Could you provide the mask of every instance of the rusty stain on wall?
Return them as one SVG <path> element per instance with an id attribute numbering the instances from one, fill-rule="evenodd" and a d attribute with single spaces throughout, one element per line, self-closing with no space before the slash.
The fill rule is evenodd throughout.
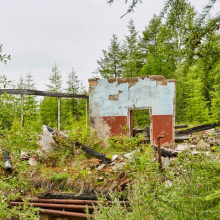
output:
<path id="1" fill-rule="evenodd" d="M 175 105 L 175 95 L 176 81 L 167 79 L 163 76 L 159 75 L 149 76 L 105 79 L 100 80 L 99 78 L 89 79 L 90 119 L 90 124 L 91 130 L 96 130 L 101 138 L 106 141 L 107 137 L 118 136 L 125 132 L 124 131 L 123 127 L 128 126 L 129 130 L 131 125 L 129 118 L 130 113 L 134 109 L 151 109 L 151 130 L 152 128 L 151 137 L 151 144 L 156 144 L 157 136 L 164 134 L 165 138 L 161 140 L 161 144 L 168 142 L 172 147 L 174 143 Z"/>

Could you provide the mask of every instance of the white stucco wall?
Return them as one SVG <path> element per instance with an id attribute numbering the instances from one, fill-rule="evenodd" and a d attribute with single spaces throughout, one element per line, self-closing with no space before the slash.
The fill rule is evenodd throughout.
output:
<path id="1" fill-rule="evenodd" d="M 107 79 L 97 80 L 98 83 L 90 93 L 90 117 L 118 116 L 127 116 L 128 108 L 134 108 L 144 107 L 152 109 L 152 115 L 174 115 L 175 91 L 175 82 L 167 80 L 167 85 L 162 85 L 158 84 L 156 80 L 153 81 L 149 78 L 151 77 L 142 79 L 138 77 L 138 82 L 129 88 L 129 83 L 124 83 L 118 84 L 117 82 L 109 83 Z M 109 100 L 109 95 L 118 95 L 118 101 Z"/>

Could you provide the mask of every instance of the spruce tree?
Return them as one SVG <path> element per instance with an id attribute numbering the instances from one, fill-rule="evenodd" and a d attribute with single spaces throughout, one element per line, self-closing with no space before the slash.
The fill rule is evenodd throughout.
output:
<path id="1" fill-rule="evenodd" d="M 25 87 L 25 80 L 22 76 L 22 74 L 19 78 L 19 82 L 17 84 L 17 88 L 20 89 L 25 89 L 26 85 Z"/>
<path id="2" fill-rule="evenodd" d="M 68 77 L 68 81 L 66 82 L 68 86 L 67 89 L 67 93 L 77 94 L 79 90 L 79 82 L 80 82 L 77 75 L 76 74 L 76 73 L 72 67 L 72 71 L 69 73 Z"/>
<path id="3" fill-rule="evenodd" d="M 121 63 L 121 46 L 119 40 L 118 42 L 118 37 L 114 34 L 111 40 L 111 43 L 107 50 L 103 50 L 103 55 L 104 57 L 99 60 L 97 60 L 98 66 L 99 64 L 98 71 L 103 78 L 110 78 L 114 77 L 115 78 L 120 77 L 122 76 Z"/>
<path id="4" fill-rule="evenodd" d="M 25 88 L 27 89 L 34 90 L 35 88 L 35 84 L 36 84 L 33 79 L 33 74 L 32 76 L 31 72 L 28 72 L 26 76 L 25 83 Z"/>
<path id="5" fill-rule="evenodd" d="M 142 66 L 142 63 L 140 57 L 140 51 L 138 41 L 138 33 L 136 30 L 134 23 L 135 22 L 131 19 L 127 27 L 128 27 L 129 35 L 125 36 L 125 40 L 123 41 L 122 50 L 122 60 L 123 72 L 123 76 L 128 76 L 130 77 L 137 76 L 139 72 L 139 70 Z"/>
<path id="6" fill-rule="evenodd" d="M 51 84 L 49 84 L 47 85 L 48 89 L 48 91 L 61 92 L 62 90 L 62 83 L 60 71 L 59 72 L 58 67 L 56 63 L 56 61 L 54 65 L 52 68 L 52 72 L 49 78 Z"/>

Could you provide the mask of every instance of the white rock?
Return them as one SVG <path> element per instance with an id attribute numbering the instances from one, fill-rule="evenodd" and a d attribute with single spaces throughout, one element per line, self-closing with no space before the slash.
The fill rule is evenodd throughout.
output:
<path id="1" fill-rule="evenodd" d="M 166 180 L 165 183 L 165 188 L 167 188 L 172 187 L 173 183 L 172 181 L 168 180 Z"/>
<path id="2" fill-rule="evenodd" d="M 116 160 L 118 157 L 118 155 L 113 155 L 112 158 L 111 162 L 112 160 L 112 162 Z"/>

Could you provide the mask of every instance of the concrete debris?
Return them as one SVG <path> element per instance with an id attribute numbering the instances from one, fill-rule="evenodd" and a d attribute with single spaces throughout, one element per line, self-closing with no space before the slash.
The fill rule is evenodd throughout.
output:
<path id="1" fill-rule="evenodd" d="M 192 155 L 197 155 L 201 153 L 200 151 L 192 151 L 192 153 L 191 151 Z"/>
<path id="2" fill-rule="evenodd" d="M 36 159 L 37 158 L 33 157 L 28 159 L 30 160 L 28 161 L 31 167 L 32 166 L 36 166 L 37 164 Z"/>
<path id="3" fill-rule="evenodd" d="M 24 160 L 28 160 L 30 157 L 30 153 L 22 151 L 21 152 L 21 159 Z"/>
<path id="4" fill-rule="evenodd" d="M 213 129 L 206 130 L 205 133 L 205 134 L 210 135 L 208 136 L 214 135 L 215 131 L 215 128 L 211 128 Z"/>
<path id="5" fill-rule="evenodd" d="M 133 158 L 135 153 L 137 152 L 135 150 L 130 153 L 125 154 L 124 157 L 130 160 L 132 160 L 132 158 Z"/>
<path id="6" fill-rule="evenodd" d="M 184 143 L 185 144 L 178 144 L 178 147 L 177 145 L 176 150 L 181 152 L 189 150 L 189 145 Z"/>
<path id="7" fill-rule="evenodd" d="M 97 177 L 97 181 L 100 182 L 104 180 L 104 177 Z"/>
<path id="8" fill-rule="evenodd" d="M 98 167 L 98 169 L 99 171 L 103 169 L 106 165 L 104 164 L 100 164 Z"/>
<path id="9" fill-rule="evenodd" d="M 117 171 L 122 170 L 124 166 L 126 163 L 127 162 L 123 162 L 121 163 L 116 163 L 112 168 L 113 171 Z"/>
<path id="10" fill-rule="evenodd" d="M 203 141 L 205 140 L 201 139 L 196 145 L 197 148 L 204 150 L 206 150 L 210 148 L 210 144 L 209 144 Z"/>
<path id="11" fill-rule="evenodd" d="M 118 155 L 113 155 L 112 158 L 111 162 L 112 160 L 112 162 L 116 160 L 118 157 Z"/>
<path id="12" fill-rule="evenodd" d="M 183 144 L 178 144 L 176 148 L 176 150 L 182 152 L 187 152 L 185 151 L 196 149 L 196 145 L 192 145 L 185 143 Z"/>
<path id="13" fill-rule="evenodd" d="M 164 169 L 168 168 L 170 165 L 170 159 L 167 157 L 162 157 L 162 164 Z"/>
<path id="14" fill-rule="evenodd" d="M 54 144 L 55 142 L 53 138 L 52 134 L 48 129 L 46 125 L 44 125 L 40 128 L 42 129 L 42 133 L 41 138 L 39 142 L 40 147 L 41 145 L 41 150 L 44 152 L 53 152 L 54 150 L 52 146 L 53 142 Z"/>

